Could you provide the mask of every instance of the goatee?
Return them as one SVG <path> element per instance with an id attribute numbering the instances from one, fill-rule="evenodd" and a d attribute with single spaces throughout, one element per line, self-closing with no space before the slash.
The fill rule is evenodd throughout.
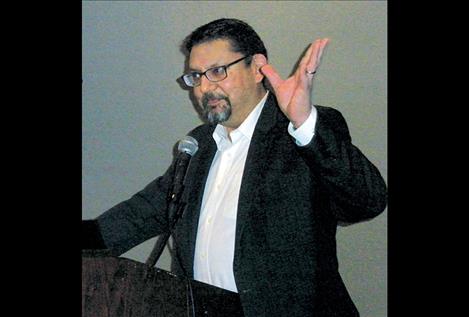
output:
<path id="1" fill-rule="evenodd" d="M 232 111 L 232 107 L 229 98 L 225 96 L 221 95 L 217 95 L 213 93 L 205 93 L 202 99 L 203 113 L 204 118 L 211 124 L 217 124 L 225 122 L 230 118 Z M 209 105 L 209 101 L 219 100 L 218 101 L 224 100 L 226 103 L 220 106 L 223 108 L 222 111 L 218 112 L 213 107 Z"/>

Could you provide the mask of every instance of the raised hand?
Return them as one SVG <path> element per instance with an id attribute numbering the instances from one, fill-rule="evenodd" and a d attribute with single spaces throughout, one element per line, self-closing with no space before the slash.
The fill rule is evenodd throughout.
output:
<path id="1" fill-rule="evenodd" d="M 273 89 L 280 107 L 283 112 L 297 129 L 308 117 L 311 111 L 311 94 L 313 77 L 319 66 L 321 56 L 325 47 L 328 43 L 330 39 L 318 39 L 311 44 L 299 64 L 293 75 L 286 80 L 282 80 L 280 76 L 271 64 L 267 64 L 261 67 L 261 71 L 268 79 Z"/>

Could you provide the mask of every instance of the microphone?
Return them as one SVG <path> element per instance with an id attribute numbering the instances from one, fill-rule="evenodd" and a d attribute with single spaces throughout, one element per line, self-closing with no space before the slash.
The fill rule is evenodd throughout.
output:
<path id="1" fill-rule="evenodd" d="M 198 150 L 198 143 L 196 139 L 190 136 L 186 136 L 179 141 L 178 148 L 179 153 L 176 159 L 175 168 L 175 172 L 173 180 L 173 185 L 171 189 L 168 193 L 168 222 L 169 230 L 158 238 L 150 255 L 146 262 L 150 267 L 154 266 L 161 255 L 168 240 L 177 222 L 182 215 L 185 206 L 185 202 L 180 203 L 179 201 L 181 194 L 184 190 L 185 175 L 192 157 Z"/>
<path id="2" fill-rule="evenodd" d="M 176 162 L 175 172 L 172 189 L 169 193 L 169 200 L 174 201 L 178 201 L 181 193 L 183 192 L 185 176 L 188 167 L 191 159 L 193 155 L 197 152 L 198 148 L 198 143 L 196 139 L 190 136 L 186 136 L 179 141 L 178 148 L 179 153 Z"/>

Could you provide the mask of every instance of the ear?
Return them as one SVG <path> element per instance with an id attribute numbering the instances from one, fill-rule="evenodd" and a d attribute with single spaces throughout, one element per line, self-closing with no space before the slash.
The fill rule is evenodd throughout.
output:
<path id="1" fill-rule="evenodd" d="M 267 58 L 262 54 L 256 54 L 253 56 L 252 65 L 254 67 L 256 82 L 258 83 L 262 81 L 264 77 L 260 69 L 265 65 L 268 64 Z"/>

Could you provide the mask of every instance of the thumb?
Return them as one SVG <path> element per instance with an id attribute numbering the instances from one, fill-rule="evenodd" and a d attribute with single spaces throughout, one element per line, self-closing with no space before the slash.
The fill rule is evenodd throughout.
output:
<path id="1" fill-rule="evenodd" d="M 283 81 L 272 65 L 268 64 L 266 64 L 260 68 L 260 70 L 269 81 L 271 85 L 275 92 L 277 88 Z"/>

